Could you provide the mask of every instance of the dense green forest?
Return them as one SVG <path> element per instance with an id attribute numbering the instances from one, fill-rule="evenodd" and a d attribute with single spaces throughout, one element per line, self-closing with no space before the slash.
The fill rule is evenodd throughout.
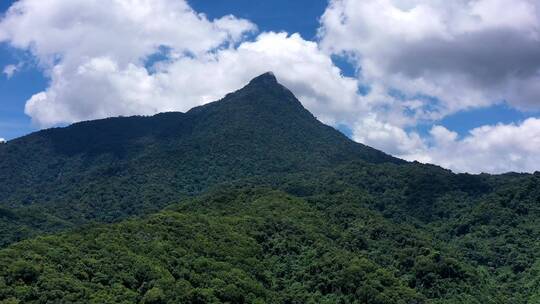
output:
<path id="1" fill-rule="evenodd" d="M 538 224 L 534 217 L 517 221 L 496 198 L 489 202 L 494 218 L 483 223 L 473 223 L 485 214 L 472 207 L 469 219 L 436 220 L 424 225 L 414 221 L 399 223 L 371 209 L 371 200 L 346 192 L 329 195 L 320 194 L 302 198 L 264 187 L 235 187 L 231 186 L 169 207 L 157 214 L 117 224 L 78 228 L 74 231 L 20 242 L 0 252 L 0 297 L 7 303 L 19 301 L 23 303 L 165 303 L 536 303 L 540 294 L 539 282 L 540 261 L 534 259 L 538 251 Z M 525 189 L 511 187 L 495 196 L 517 195 Z M 536 200 L 540 192 L 539 183 L 535 181 Z M 464 234 L 460 225 L 469 225 L 469 232 Z"/>
<path id="2" fill-rule="evenodd" d="M 424 303 L 540 303 L 540 173 L 530 174 L 480 175 L 456 174 L 436 166 L 405 162 L 351 141 L 337 131 L 317 121 L 270 73 L 254 79 L 244 88 L 219 101 L 181 113 L 165 113 L 150 117 L 126 117 L 79 123 L 69 127 L 46 130 L 0 145 L 0 249 L 0 303 Z"/>

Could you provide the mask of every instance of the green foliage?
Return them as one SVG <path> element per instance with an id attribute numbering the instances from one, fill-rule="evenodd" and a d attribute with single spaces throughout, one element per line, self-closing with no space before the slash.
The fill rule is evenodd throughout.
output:
<path id="1" fill-rule="evenodd" d="M 164 211 L 148 217 L 112 225 L 100 225 L 71 232 L 24 241 L 0 251 L 0 300 L 15 299 L 25 303 L 51 302 L 68 299 L 73 302 L 98 303 L 400 303 L 527 303 L 534 300 L 538 293 L 538 262 L 522 272 L 504 280 L 499 276 L 512 266 L 491 270 L 469 258 L 467 253 L 455 250 L 460 240 L 442 242 L 429 225 L 419 226 L 396 222 L 357 202 L 344 201 L 337 204 L 322 197 L 301 198 L 265 188 L 252 187 L 235 190 L 221 190 L 169 207 Z"/>
<path id="2" fill-rule="evenodd" d="M 247 190 L 235 192 L 220 193 L 171 208 L 148 218 L 24 241 L 0 252 L 0 281 L 4 282 L 0 299 L 15 299 L 28 303 L 63 301 L 116 303 L 121 302 L 163 303 L 317 303 L 321 301 L 329 303 L 411 303 L 424 301 L 424 297 L 407 286 L 407 282 L 398 277 L 395 269 L 382 267 L 372 261 L 365 255 L 358 255 L 340 246 L 341 233 L 323 214 L 305 201 L 279 192 L 264 190 Z M 220 205 L 224 197 L 233 198 L 226 206 Z"/>

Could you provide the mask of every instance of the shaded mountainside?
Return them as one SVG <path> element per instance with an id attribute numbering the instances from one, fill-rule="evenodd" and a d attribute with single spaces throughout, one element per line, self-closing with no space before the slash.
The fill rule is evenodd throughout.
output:
<path id="1" fill-rule="evenodd" d="M 164 113 L 149 117 L 121 117 L 78 123 L 68 127 L 45 130 L 0 145 L 0 249 L 0 299 L 0 303 L 405 303 L 540 303 L 540 174 L 471 175 L 454 173 L 436 166 L 408 163 L 352 141 L 334 129 L 321 123 L 269 72 L 252 80 L 247 86 L 217 101 L 182 113 Z"/>
<path id="2" fill-rule="evenodd" d="M 403 162 L 376 150 L 351 141 L 337 131 L 317 121 L 286 88 L 280 85 L 272 74 L 265 74 L 254 79 L 244 88 L 228 95 L 219 101 L 195 108 L 186 113 L 164 113 L 149 117 L 114 118 L 78 123 L 66 128 L 44 130 L 0 145 L 0 207 L 11 208 L 38 209 L 63 222 L 80 224 L 89 221 L 114 221 L 132 215 L 144 214 L 156 211 L 173 201 L 198 193 L 217 183 L 271 174 L 281 174 L 329 167 L 355 159 L 376 163 L 387 162 L 400 163 Z"/>

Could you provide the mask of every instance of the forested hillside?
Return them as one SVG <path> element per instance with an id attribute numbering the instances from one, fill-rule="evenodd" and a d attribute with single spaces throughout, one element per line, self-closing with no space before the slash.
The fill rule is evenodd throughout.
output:
<path id="1" fill-rule="evenodd" d="M 279 85 L 272 74 L 264 74 L 222 100 L 181 113 L 165 113 L 150 117 L 129 117 L 79 123 L 69 127 L 46 130 L 0 145 L 0 259 L 0 303 L 427 303 L 540 303 L 540 174 L 471 175 L 454 173 L 436 166 L 408 163 L 347 139 L 339 132 L 317 121 L 286 88 Z"/>
<path id="2" fill-rule="evenodd" d="M 372 162 L 403 162 L 373 149 L 353 142 L 337 131 L 317 121 L 286 88 L 280 85 L 272 74 L 265 74 L 254 79 L 244 88 L 228 95 L 222 100 L 193 109 L 186 113 L 165 113 L 150 117 L 125 117 L 78 123 L 69 127 L 45 130 L 0 145 L 0 209 L 0 215 L 5 213 L 8 219 L 0 228 L 9 236 L 0 238 L 0 245 L 31 236 L 36 231 L 53 231 L 64 227 L 91 222 L 110 222 L 131 216 L 155 212 L 174 201 L 202 192 L 210 186 L 224 182 L 271 174 L 282 174 L 331 167 L 349 160 L 360 159 Z M 37 223 L 32 219 L 35 215 L 48 221 Z"/>
<path id="3" fill-rule="evenodd" d="M 0 252 L 0 297 L 9 303 L 19 300 L 25 303 L 65 302 L 70 303 L 534 303 L 538 300 L 540 263 L 535 258 L 537 250 L 538 223 L 519 220 L 509 224 L 495 218 L 480 224 L 471 224 L 469 232 L 464 235 L 453 221 L 434 221 L 429 225 L 394 221 L 371 209 L 369 200 L 342 193 L 299 198 L 279 191 L 258 187 L 233 189 L 229 188 L 169 207 L 165 211 L 137 220 L 131 220 L 118 224 L 82 228 L 70 233 L 42 237 L 16 244 Z M 520 235 L 521 228 L 534 230 L 535 235 Z M 511 188 L 504 192 L 518 194 L 520 190 Z M 494 201 L 491 208 L 505 208 Z M 479 215 L 472 213 L 465 225 Z M 520 241 L 505 243 L 519 235 Z M 509 256 L 496 256 L 506 251 Z M 504 214 L 495 210 L 497 217 Z M 536 246 L 527 249 L 521 245 Z"/>

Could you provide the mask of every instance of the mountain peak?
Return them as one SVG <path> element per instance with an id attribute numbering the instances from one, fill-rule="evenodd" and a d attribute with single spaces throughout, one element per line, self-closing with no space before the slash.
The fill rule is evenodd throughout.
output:
<path id="1" fill-rule="evenodd" d="M 273 85 L 278 84 L 278 82 L 273 72 L 269 71 L 254 78 L 248 83 L 251 84 L 258 84 Z"/>

